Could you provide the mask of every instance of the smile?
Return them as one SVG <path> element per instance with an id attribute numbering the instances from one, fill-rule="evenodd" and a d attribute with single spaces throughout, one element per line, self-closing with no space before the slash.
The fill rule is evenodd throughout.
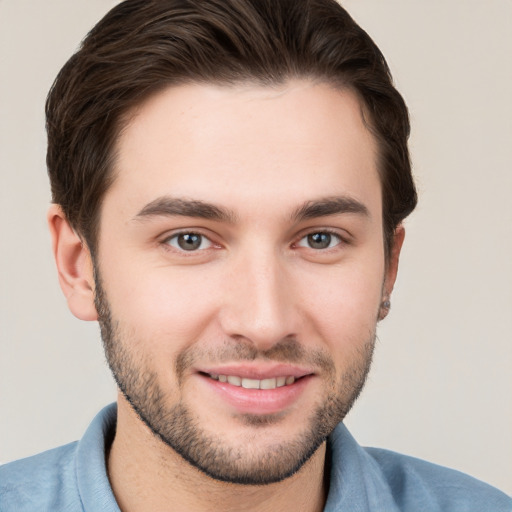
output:
<path id="1" fill-rule="evenodd" d="M 294 376 L 281 376 L 273 378 L 268 378 L 259 380 L 257 379 L 244 378 L 236 375 L 227 375 L 207 374 L 213 379 L 224 383 L 228 383 L 234 386 L 241 387 L 247 389 L 258 389 L 267 390 L 274 389 L 293 384 L 296 380 Z"/>
<path id="2" fill-rule="evenodd" d="M 208 396 L 207 400 L 217 404 L 217 411 L 221 411 L 220 404 L 226 404 L 230 415 L 234 411 L 243 414 L 258 415 L 279 414 L 291 409 L 316 382 L 315 373 L 308 369 L 286 364 L 234 364 L 216 368 L 202 369 L 196 373 L 200 378 L 201 386 L 206 386 L 207 393 L 202 393 L 203 397 Z M 214 395 L 208 395 L 210 391 Z M 219 398 L 221 402 L 217 402 Z"/>

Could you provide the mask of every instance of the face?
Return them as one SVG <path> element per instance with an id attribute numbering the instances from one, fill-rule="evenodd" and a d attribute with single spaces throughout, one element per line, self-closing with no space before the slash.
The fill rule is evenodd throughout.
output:
<path id="1" fill-rule="evenodd" d="M 375 142 L 363 123 L 360 106 L 354 94 L 321 84 L 293 81 L 278 88 L 251 86 L 224 87 L 191 85 L 169 88 L 140 106 L 119 139 L 116 179 L 103 200 L 96 266 L 96 303 L 108 360 L 120 388 L 140 418 L 165 443 L 198 468 L 217 479 L 243 483 L 268 483 L 284 479 L 299 469 L 347 413 L 362 387 L 371 361 L 376 324 L 386 283 L 381 198 Z"/>

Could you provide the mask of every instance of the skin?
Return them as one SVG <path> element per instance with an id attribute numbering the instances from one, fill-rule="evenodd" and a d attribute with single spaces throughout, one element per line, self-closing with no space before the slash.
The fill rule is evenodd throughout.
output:
<path id="1" fill-rule="evenodd" d="M 241 459 L 246 471 L 254 470 L 265 455 L 296 444 L 311 427 L 314 415 L 332 394 L 348 409 L 362 385 L 371 359 L 376 323 L 388 313 L 380 305 L 392 293 L 404 231 L 397 228 L 390 258 L 385 261 L 382 222 L 382 202 L 375 141 L 363 122 L 359 101 L 352 92 L 332 89 L 329 85 L 296 80 L 275 88 L 247 85 L 232 87 L 185 85 L 160 92 L 137 109 L 119 140 L 115 181 L 103 199 L 96 263 L 103 293 L 113 320 L 116 344 L 134 364 L 153 376 L 166 412 L 183 403 L 202 433 Z M 325 442 L 293 476 L 263 486 L 224 483 L 195 468 L 153 434 L 120 392 L 116 435 L 108 459 L 109 478 L 122 511 L 167 510 L 323 510 L 327 491 L 324 479 Z M 229 366 L 263 374 L 277 364 L 292 364 L 308 374 L 296 396 L 270 415 L 255 408 L 241 411 L 200 372 Z M 71 229 L 58 205 L 53 205 L 48 214 L 60 282 L 72 313 L 83 320 L 98 320 L 93 264 L 89 249 Z M 229 214 L 219 218 L 204 218 L 191 213 L 176 215 L 176 199 L 213 204 Z M 332 198 L 358 207 L 299 215 L 310 202 L 333 203 Z M 177 233 L 192 232 L 203 236 L 199 250 L 181 250 Z M 331 242 L 327 248 L 312 247 L 308 234 L 331 232 Z M 288 343 L 300 348 L 301 355 L 289 363 L 279 348 Z M 185 353 L 192 355 L 178 372 L 175 365 Z M 347 413 L 340 405 L 332 426 Z M 326 364 L 316 364 L 313 355 L 320 356 Z"/>

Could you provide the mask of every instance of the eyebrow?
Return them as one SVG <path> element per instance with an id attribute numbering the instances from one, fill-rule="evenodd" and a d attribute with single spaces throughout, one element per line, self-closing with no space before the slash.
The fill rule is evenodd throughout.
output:
<path id="1" fill-rule="evenodd" d="M 234 223 L 236 219 L 236 215 L 232 211 L 216 205 L 199 200 L 192 200 L 167 196 L 162 196 L 152 201 L 145 206 L 135 215 L 134 219 L 141 219 L 158 216 L 182 216 Z"/>
<path id="2" fill-rule="evenodd" d="M 147 218 L 159 216 L 180 216 L 198 218 L 234 224 L 237 219 L 236 214 L 230 210 L 204 201 L 162 196 L 145 205 L 135 216 L 134 220 L 141 220 Z M 296 222 L 326 216 L 342 214 L 355 214 L 367 217 L 371 217 L 368 208 L 358 200 L 347 196 L 337 196 L 308 201 L 304 203 L 292 213 L 291 219 Z"/>
<path id="3" fill-rule="evenodd" d="M 314 218 L 333 215 L 344 214 L 355 214 L 369 218 L 370 214 L 368 208 L 361 202 L 349 196 L 337 196 L 333 197 L 328 197 L 317 200 L 307 201 L 292 214 L 292 219 L 297 222 Z"/>

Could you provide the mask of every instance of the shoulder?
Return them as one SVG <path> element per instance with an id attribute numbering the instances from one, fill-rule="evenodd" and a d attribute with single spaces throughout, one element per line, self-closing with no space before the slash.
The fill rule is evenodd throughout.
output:
<path id="1" fill-rule="evenodd" d="M 360 447 L 342 422 L 336 428 L 329 438 L 328 443 L 331 462 L 330 485 L 326 511 L 348 510 L 398 512 L 512 512 L 512 499 L 500 491 L 465 474 L 418 459 L 387 450 Z"/>
<path id="2" fill-rule="evenodd" d="M 78 443 L 75 442 L 34 456 L 19 460 L 0 466 L 0 512 L 6 512 L 15 511 L 19 512 L 30 511 L 56 511 L 65 510 L 71 512 L 82 511 L 76 483 L 76 477 L 74 467 L 75 454 Z"/>
<path id="3" fill-rule="evenodd" d="M 0 512 L 76 512 L 91 511 L 120 512 L 109 484 L 105 461 L 105 448 L 114 436 L 116 421 L 116 405 L 111 404 L 100 411 L 90 424 L 81 440 L 37 455 L 0 466 Z"/>
<path id="4" fill-rule="evenodd" d="M 430 510 L 466 512 L 501 511 L 512 512 L 512 499 L 497 489 L 466 474 L 412 457 L 377 448 L 364 448 L 365 452 L 375 461 L 384 477 L 393 495 L 394 501 L 400 506 L 400 510 Z"/>

